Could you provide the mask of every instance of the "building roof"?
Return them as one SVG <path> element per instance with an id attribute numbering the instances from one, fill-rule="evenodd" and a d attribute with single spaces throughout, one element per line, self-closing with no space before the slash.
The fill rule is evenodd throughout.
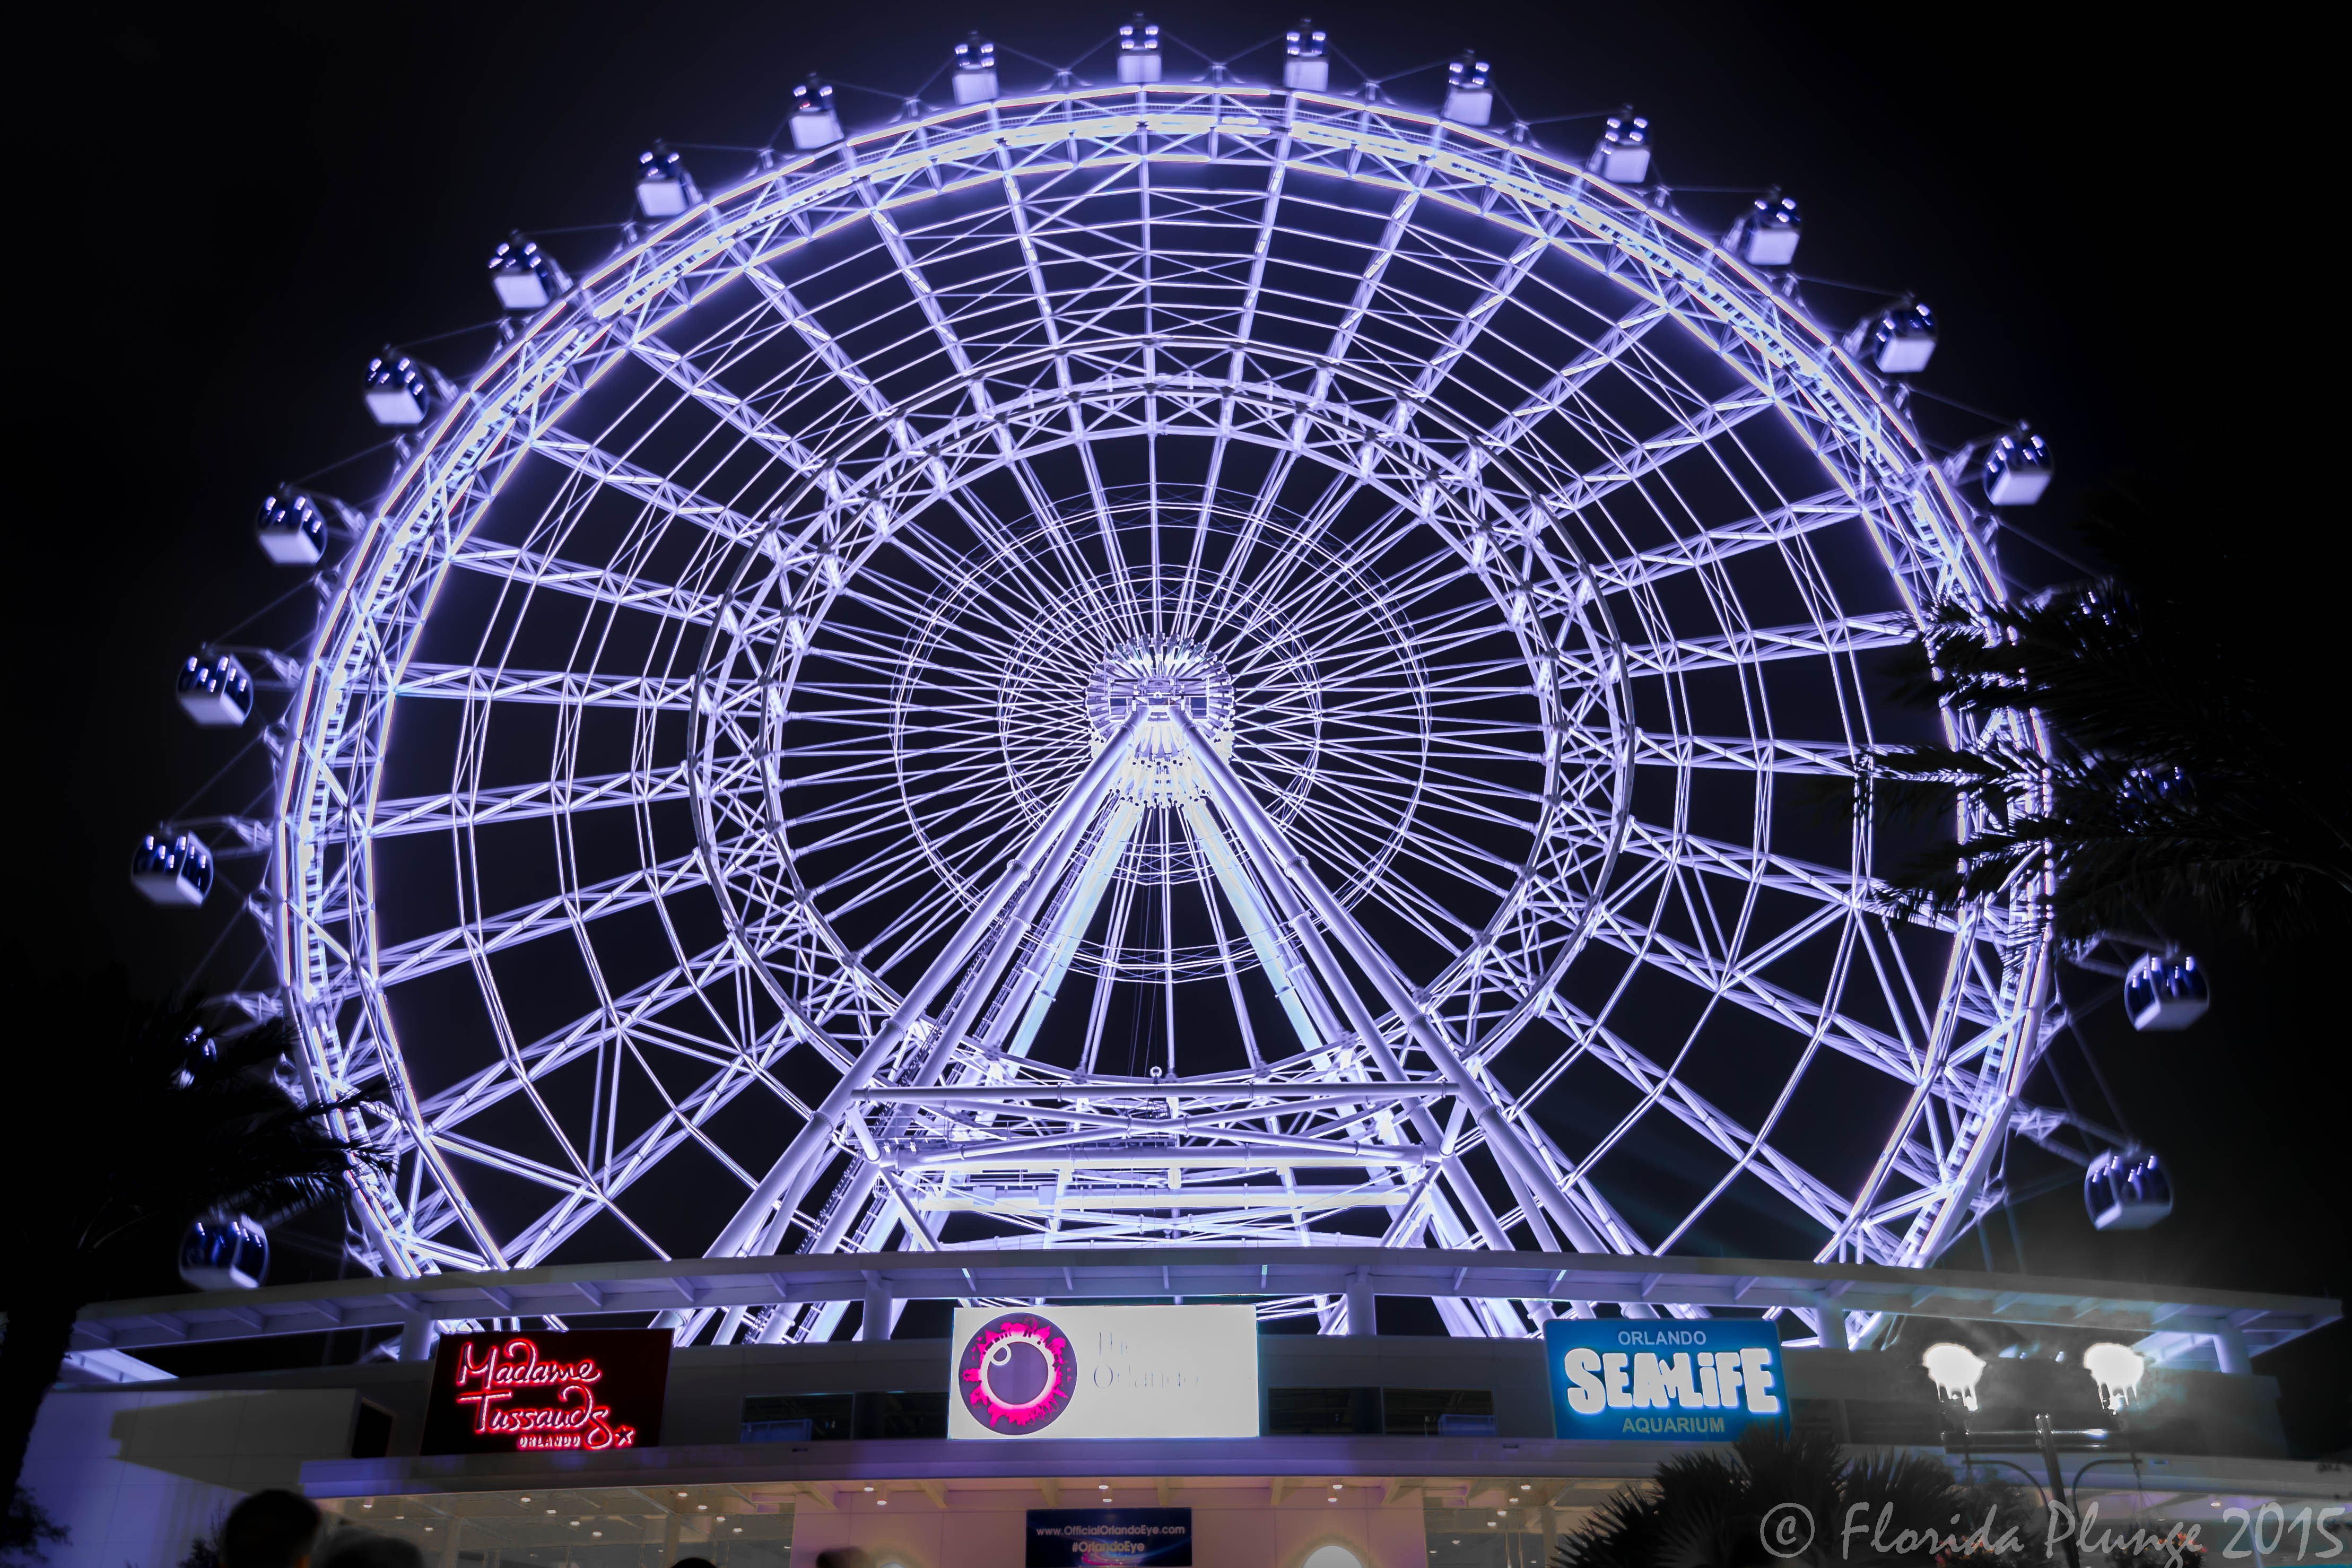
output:
<path id="1" fill-rule="evenodd" d="M 2236 1335 L 2251 1355 L 2273 1349 L 2342 1317 L 2336 1300 L 1936 1269 L 1737 1259 L 1314 1247 L 1273 1248 L 1001 1249 L 635 1261 L 401 1279 L 368 1279 L 98 1303 L 81 1313 L 72 1344 L 76 1352 L 116 1351 L 385 1326 L 413 1327 L 501 1318 L 628 1314 L 866 1299 L 1118 1300 L 1338 1295 L 1368 1286 L 1375 1295 L 1617 1301 L 1692 1317 L 1776 1308 L 2092 1329 L 2135 1338 L 2161 1359 L 2180 1363 L 2215 1337 Z"/>

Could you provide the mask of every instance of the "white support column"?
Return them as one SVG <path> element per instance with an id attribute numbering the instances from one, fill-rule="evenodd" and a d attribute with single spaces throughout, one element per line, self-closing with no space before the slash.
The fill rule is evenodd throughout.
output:
<path id="1" fill-rule="evenodd" d="M 973 956 L 975 950 L 1026 888 L 1051 881 L 1073 849 L 1085 821 L 1134 748 L 1145 711 L 1139 705 L 991 890 L 951 937 L 943 951 L 905 996 L 890 1019 L 824 1100 L 709 1247 L 709 1257 L 739 1256 L 777 1208 L 793 1209 L 824 1163 L 824 1154 L 849 1106 L 900 1047 L 906 1036 Z"/>
<path id="2" fill-rule="evenodd" d="M 1377 1333 L 1376 1302 L 1368 1268 L 1360 1267 L 1350 1275 L 1346 1290 L 1349 1337 L 1369 1337 Z"/>
<path id="3" fill-rule="evenodd" d="M 2210 1335 L 2216 1352 L 2220 1372 L 2234 1374 L 2250 1374 L 2252 1371 L 2250 1352 L 2242 1335 L 2235 1325 L 2225 1323 L 2219 1331 Z"/>
<path id="4" fill-rule="evenodd" d="M 1141 818 L 1142 809 L 1138 802 L 1123 800 L 1114 808 L 1102 837 L 1089 855 L 1052 930 L 1039 948 L 1036 963 L 1014 976 L 1005 1005 L 1024 1008 L 1015 1034 L 1003 1047 L 1005 1055 L 1025 1058 L 1059 991 L 1086 931 Z"/>
<path id="5" fill-rule="evenodd" d="M 857 1337 L 860 1342 L 887 1341 L 894 1316 L 893 1304 L 877 1271 L 868 1270 L 865 1274 L 866 1288 L 863 1300 L 863 1311 Z"/>
<path id="6" fill-rule="evenodd" d="M 974 966 L 959 987 L 961 999 L 926 1043 L 915 1082 L 925 1087 L 939 1081 L 954 1051 L 967 1037 L 1024 942 L 1024 935 L 1044 910 L 1047 898 L 1064 876 L 1084 838 L 1084 830 L 1092 812 L 1092 805 L 1073 822 L 1066 839 L 1032 876 L 1013 906 L 1001 914 L 995 939 L 978 950 Z M 1097 805 L 1110 788 L 1108 780 L 1092 793 L 1091 801 Z"/>
<path id="7" fill-rule="evenodd" d="M 1054 991 L 1132 833 L 1140 810 L 1125 802 L 1115 809 L 1097 847 L 1078 873 L 1078 883 L 1038 951 L 1037 962 L 1013 976 L 1006 1003 L 1007 1011 L 1020 1008 L 1032 986 L 1020 1055 L 1042 1017 Z M 1080 813 L 1069 844 L 1028 885 L 1019 903 L 1005 917 L 996 943 L 987 951 L 965 988 L 962 1000 L 929 1045 L 912 1087 L 927 1087 L 937 1081 L 947 1067 L 956 1043 L 968 1032 L 992 988 L 1021 945 L 1021 938 L 1068 868 L 1066 862 L 1076 853 L 1087 815 Z M 810 1252 L 835 1251 L 878 1184 L 878 1171 L 868 1163 L 848 1172 L 833 1203 L 831 1215 L 807 1246 Z M 787 1325 L 785 1314 L 775 1313 L 759 1332 L 759 1342 L 780 1342 Z M 759 1246 L 772 1247 L 782 1235 L 784 1215 L 782 1211 L 761 1229 Z M 867 1237 L 857 1249 L 872 1248 L 878 1238 Z M 911 1229 L 917 1225 L 909 1209 L 907 1219 Z"/>
<path id="8" fill-rule="evenodd" d="M 1825 1297 L 1817 1299 L 1818 1335 L 1822 1349 L 1849 1352 L 1853 1348 L 1849 1335 L 1846 1314 L 1829 1299 Z"/>
<path id="9" fill-rule="evenodd" d="M 846 1175 L 833 1202 L 832 1211 L 818 1232 L 806 1243 L 806 1252 L 824 1253 L 837 1250 L 845 1233 L 863 1211 L 880 1178 L 877 1168 L 865 1163 Z M 781 1309 L 772 1312 L 756 1335 L 756 1343 L 781 1343 L 791 1323 L 791 1314 Z M 781 1213 L 763 1231 L 754 1251 L 773 1251 L 785 1227 Z M 876 1238 L 877 1244 L 887 1242 L 887 1235 Z M 728 1342 L 723 1339 L 715 1339 L 713 1342 Z"/>
<path id="10" fill-rule="evenodd" d="M 1177 716 L 1191 741 L 1192 756 L 1217 801 L 1257 849 L 1297 888 L 1326 928 L 1349 952 L 1415 1041 L 1472 1109 L 1487 1135 L 1488 1145 L 1522 1196 L 1539 1205 L 1580 1250 L 1607 1251 L 1591 1226 L 1550 1181 L 1517 1131 L 1501 1117 L 1462 1060 L 1461 1053 L 1431 1020 L 1392 963 L 1281 836 L 1279 828 L 1181 710 Z M 1402 1076 L 1368 1020 L 1351 1020 L 1392 1076 Z M 1320 942 L 1304 927 L 1300 935 L 1313 957 Z"/>
<path id="11" fill-rule="evenodd" d="M 1204 801 L 1188 797 L 1183 807 L 1187 820 L 1211 865 L 1212 872 L 1242 921 L 1244 933 L 1305 1050 L 1313 1055 L 1344 1032 L 1308 975 L 1297 972 L 1304 968 L 1265 913 L 1234 850 Z"/>
<path id="12" fill-rule="evenodd" d="M 1277 835 L 1269 842 L 1258 824 L 1228 804 L 1225 808 L 1242 837 L 1244 851 L 1259 863 L 1265 890 L 1292 928 L 1291 934 L 1341 1008 L 1347 1026 L 1382 1077 L 1391 1081 L 1403 1081 L 1405 1074 L 1344 970 L 1332 954 L 1288 882 L 1274 869 L 1286 852 Z M 1457 1157 L 1443 1156 L 1439 1167 L 1483 1239 L 1496 1250 L 1512 1250 L 1507 1232 Z M 1405 1109 L 1408 1119 L 1428 1144 L 1442 1148 L 1444 1134 L 1424 1105 L 1417 1100 Z M 1186 719 L 1196 758 L 1207 749 Z M 1227 797 L 1204 769 L 1213 796 L 1223 805 Z M 1255 806 L 1236 779 L 1231 787 L 1243 792 L 1246 806 Z M 1379 1079 L 1365 1080 L 1376 1088 Z"/>

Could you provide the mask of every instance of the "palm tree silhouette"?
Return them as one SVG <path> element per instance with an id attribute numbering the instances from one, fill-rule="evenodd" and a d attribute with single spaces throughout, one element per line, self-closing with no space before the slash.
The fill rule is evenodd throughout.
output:
<path id="1" fill-rule="evenodd" d="M 211 1034 L 196 1002 L 142 1013 L 113 994 L 101 995 L 76 1016 L 85 1022 L 60 1039 L 20 1039 L 9 1060 L 12 1125 L 0 1139 L 0 1185 L 15 1206 L 0 1292 L 7 1326 L 0 1345 L 0 1487 L 12 1504 L 0 1529 L 0 1555 L 39 1552 L 43 1542 L 62 1539 L 18 1482 L 35 1418 L 67 1355 L 79 1310 L 107 1294 L 111 1259 L 126 1242 L 167 1247 L 193 1219 L 232 1209 L 278 1219 L 341 1196 L 354 1163 L 381 1165 L 382 1157 L 364 1145 L 335 1136 L 324 1119 L 373 1096 L 320 1102 L 289 1089 L 283 1068 L 296 1039 L 284 1023 L 269 1023 L 227 1040 Z"/>
<path id="2" fill-rule="evenodd" d="M 1931 1563 L 1937 1550 L 1933 1542 L 1908 1552 L 1881 1550 L 1866 1532 L 1859 1541 L 1841 1533 L 1850 1518 L 1893 1522 L 1877 1539 L 1894 1541 L 1903 1531 L 1951 1532 L 1953 1516 L 1969 1514 L 1974 1497 L 1934 1455 L 1896 1451 L 1849 1462 L 1826 1433 L 1758 1426 L 1745 1430 L 1728 1450 L 1708 1449 L 1671 1456 L 1660 1463 L 1652 1482 L 1613 1493 L 1554 1552 L 1554 1568 L 1761 1568 L 1773 1564 Z"/>
<path id="3" fill-rule="evenodd" d="M 1898 917 L 1941 914 L 2053 872 L 2050 915 L 2062 939 L 2147 929 L 2158 910 L 2188 906 L 2233 923 L 2258 939 L 2296 934 L 2352 917 L 2352 804 L 2340 765 L 2300 733 L 2312 717 L 2294 657 L 2275 647 L 2285 628 L 2260 624 L 2260 612 L 2200 591 L 2200 563 L 2212 560 L 2212 525 L 2115 493 L 2093 499 L 2083 531 L 2119 573 L 1986 609 L 1938 602 L 1898 674 L 1903 695 L 1948 710 L 1970 744 L 1882 747 L 1866 759 L 1858 785 L 1861 806 L 1888 819 L 1930 816 L 1968 824 L 1965 835 L 1941 838 L 1885 874 L 1882 910 Z"/>

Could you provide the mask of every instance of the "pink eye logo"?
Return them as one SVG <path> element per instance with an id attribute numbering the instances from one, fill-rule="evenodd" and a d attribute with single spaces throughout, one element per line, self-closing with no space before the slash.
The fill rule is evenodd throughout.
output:
<path id="1" fill-rule="evenodd" d="M 1003 1314 L 987 1322 L 968 1340 L 959 1360 L 959 1385 L 971 1414 L 994 1432 L 1031 1433 L 1049 1425 L 1068 1407 L 1077 1379 L 1075 1353 L 1065 1332 L 1043 1316 L 1026 1311 Z"/>

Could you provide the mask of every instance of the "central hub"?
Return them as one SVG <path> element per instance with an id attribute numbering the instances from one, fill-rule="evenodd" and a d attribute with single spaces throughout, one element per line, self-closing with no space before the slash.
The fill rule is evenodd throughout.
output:
<path id="1" fill-rule="evenodd" d="M 1139 706 L 1143 716 L 1132 765 L 1147 773 L 1164 773 L 1186 750 L 1183 719 L 1222 755 L 1230 755 L 1234 702 L 1233 682 L 1222 661 L 1198 645 L 1182 638 L 1154 637 L 1136 639 L 1114 648 L 1088 681 L 1085 699 L 1088 721 L 1097 746 L 1110 739 Z"/>

